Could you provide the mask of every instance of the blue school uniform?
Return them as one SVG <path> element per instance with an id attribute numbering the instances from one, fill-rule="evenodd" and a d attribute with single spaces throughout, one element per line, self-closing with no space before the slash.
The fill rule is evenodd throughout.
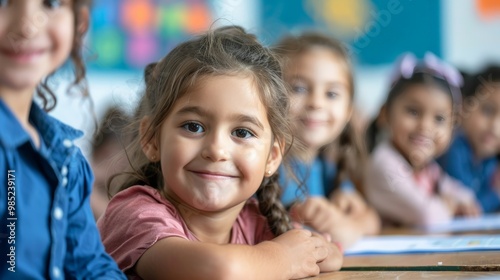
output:
<path id="1" fill-rule="evenodd" d="M 447 152 L 438 159 L 438 162 L 445 171 L 468 187 L 473 190 L 485 213 L 492 212 L 500 210 L 500 199 L 497 193 L 493 190 L 492 181 L 494 172 L 497 167 L 498 163 L 495 157 L 488 158 L 478 162 L 474 157 L 472 148 L 463 132 L 459 132 L 455 136 Z"/>
<path id="2" fill-rule="evenodd" d="M 280 175 L 279 182 L 283 189 L 282 197 L 282 201 L 285 206 L 288 206 L 297 200 L 304 200 L 305 196 L 319 196 L 328 197 L 334 190 L 334 181 L 337 171 L 336 165 L 332 162 L 329 162 L 319 157 L 317 157 L 310 165 L 297 160 L 292 160 L 290 164 L 291 171 L 303 185 L 303 189 L 308 193 L 304 194 L 299 187 L 299 183 L 288 175 L 289 175 L 286 169 L 282 166 L 280 167 L 279 174 Z M 344 191 L 353 191 L 354 189 L 352 182 L 347 180 L 340 183 L 340 188 Z"/>
<path id="3" fill-rule="evenodd" d="M 73 143 L 75 139 L 81 137 L 83 133 L 68 126 L 47 115 L 39 106 L 32 102 L 29 119 L 40 135 L 40 149 L 35 147 L 30 137 L 7 106 L 0 99 L 0 197 L 0 279 L 126 279 L 115 263 L 105 252 L 91 210 L 89 202 L 93 177 L 90 167 L 80 151 Z"/>

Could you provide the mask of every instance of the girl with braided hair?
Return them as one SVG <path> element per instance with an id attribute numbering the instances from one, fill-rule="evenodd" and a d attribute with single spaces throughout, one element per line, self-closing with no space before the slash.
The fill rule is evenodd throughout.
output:
<path id="1" fill-rule="evenodd" d="M 236 26 L 219 28 L 178 46 L 159 62 L 148 67 L 146 90 L 141 105 L 138 127 L 140 136 L 127 152 L 131 166 L 119 186 L 120 191 L 112 198 L 104 215 L 98 222 L 104 245 L 123 271 L 133 279 L 281 279 L 300 278 L 340 268 L 342 257 L 338 248 L 320 235 L 304 229 L 293 229 L 285 209 L 281 203 L 277 170 L 292 140 L 287 118 L 289 102 L 281 74 L 280 64 L 270 50 L 260 45 L 254 36 Z"/>

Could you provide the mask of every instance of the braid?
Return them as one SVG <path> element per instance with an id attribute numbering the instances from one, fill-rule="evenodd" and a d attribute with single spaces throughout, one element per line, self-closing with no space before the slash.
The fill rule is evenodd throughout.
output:
<path id="1" fill-rule="evenodd" d="M 290 219 L 287 212 L 280 199 L 281 195 L 281 188 L 278 183 L 279 176 L 277 172 L 268 178 L 265 178 L 263 183 L 256 193 L 257 199 L 258 197 L 260 211 L 267 219 L 270 227 L 275 236 L 278 236 L 293 228 L 291 225 Z"/>

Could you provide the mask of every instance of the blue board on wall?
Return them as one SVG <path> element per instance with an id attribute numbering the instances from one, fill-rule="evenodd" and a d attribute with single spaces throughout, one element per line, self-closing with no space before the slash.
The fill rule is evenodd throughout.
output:
<path id="1" fill-rule="evenodd" d="M 434 0 L 295 0 L 261 0 L 262 10 L 261 17 L 263 33 L 259 36 L 267 43 L 275 43 L 277 38 L 290 33 L 313 29 L 318 29 L 329 33 L 347 43 L 356 61 L 361 64 L 368 65 L 374 65 L 392 63 L 401 53 L 411 51 L 421 58 L 428 50 L 440 56 L 442 52 L 441 23 L 441 2 Z"/>

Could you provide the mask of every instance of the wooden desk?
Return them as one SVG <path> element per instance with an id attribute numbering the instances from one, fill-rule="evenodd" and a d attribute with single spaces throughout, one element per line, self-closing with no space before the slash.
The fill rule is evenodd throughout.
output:
<path id="1" fill-rule="evenodd" d="M 345 257 L 342 270 L 338 272 L 326 273 L 308 279 L 383 279 L 399 279 L 403 280 L 424 279 L 468 279 L 487 280 L 500 279 L 500 252 L 462 252 L 456 253 L 392 255 L 355 256 Z M 442 265 L 437 264 L 442 261 Z"/>
<path id="2" fill-rule="evenodd" d="M 343 269 L 350 270 L 416 270 L 425 271 L 436 270 L 459 271 L 500 271 L 500 251 L 479 251 L 477 252 L 465 252 L 443 253 L 408 254 L 380 255 L 348 256 L 344 258 Z"/>
<path id="3" fill-rule="evenodd" d="M 435 253 L 411 254 L 392 254 L 356 256 L 348 256 L 344 258 L 344 263 L 341 271 L 332 273 L 326 273 L 309 279 L 401 279 L 482 279 L 500 279 L 500 251 L 479 251 L 473 252 Z M 426 235 L 424 231 L 404 229 L 396 229 L 385 229 L 382 234 L 387 235 Z M 481 232 L 481 234 L 489 234 L 486 232 Z"/>

